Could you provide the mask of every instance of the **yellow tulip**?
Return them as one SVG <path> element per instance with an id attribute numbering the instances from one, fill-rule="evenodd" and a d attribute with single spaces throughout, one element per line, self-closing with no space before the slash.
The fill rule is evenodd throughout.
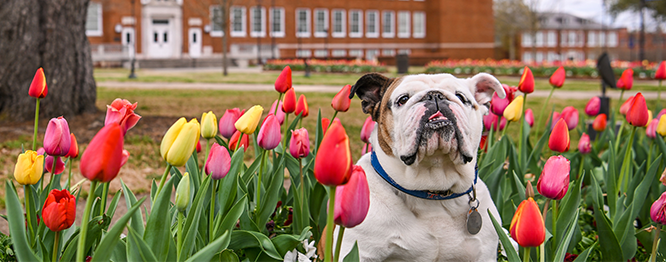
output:
<path id="1" fill-rule="evenodd" d="M 666 136 L 666 115 L 662 115 L 660 118 L 657 128 L 656 132 L 662 136 Z"/>
<path id="2" fill-rule="evenodd" d="M 237 130 L 244 134 L 253 134 L 258 124 L 264 109 L 260 105 L 256 105 L 251 108 L 244 114 L 235 122 L 235 126 Z"/>
<path id="3" fill-rule="evenodd" d="M 503 115 L 508 121 L 512 121 L 515 122 L 519 121 L 521 117 L 523 112 L 522 111 L 524 100 L 523 96 L 518 96 L 507 106 L 503 114 Z"/>
<path id="4" fill-rule="evenodd" d="M 14 173 L 14 177 L 19 184 L 24 185 L 31 185 L 35 184 L 39 181 L 42 176 L 43 171 L 44 167 L 44 155 L 38 155 L 36 151 L 29 150 L 19 155 L 15 167 Z"/>
<path id="5" fill-rule="evenodd" d="M 185 212 L 186 209 L 190 202 L 190 182 L 189 173 L 185 172 L 182 177 L 179 184 L 178 185 L 176 190 L 175 201 L 175 207 L 176 205 L 178 211 L 181 212 Z"/>
<path id="6" fill-rule="evenodd" d="M 215 114 L 211 111 L 207 112 L 209 113 L 204 112 L 201 118 L 201 134 L 204 138 L 208 139 L 213 138 L 217 135 L 218 130 L 217 119 Z"/>
<path id="7" fill-rule="evenodd" d="M 160 149 L 162 157 L 170 164 L 173 166 L 183 166 L 185 164 L 196 148 L 200 134 L 200 126 L 197 120 L 193 119 L 187 123 L 186 122 L 185 118 L 181 118 L 172 125 L 166 133 L 162 141 Z"/>

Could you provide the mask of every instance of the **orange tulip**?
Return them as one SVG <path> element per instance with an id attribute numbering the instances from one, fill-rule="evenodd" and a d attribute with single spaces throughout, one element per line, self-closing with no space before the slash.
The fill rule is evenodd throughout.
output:
<path id="1" fill-rule="evenodd" d="M 562 87 L 564 83 L 566 76 L 566 72 L 565 70 L 561 65 L 551 76 L 549 80 L 550 83 L 553 87 L 558 88 Z"/>
<path id="2" fill-rule="evenodd" d="M 75 135 L 72 133 L 70 133 L 71 139 L 71 143 L 69 151 L 65 157 L 76 158 L 78 157 L 79 153 L 79 149 L 77 141 Z"/>
<path id="3" fill-rule="evenodd" d="M 236 149 L 236 146 L 239 138 L 242 133 L 238 131 L 236 131 L 232 136 L 229 141 L 229 149 L 233 151 L 237 150 Z M 245 152 L 248 149 L 249 145 L 249 135 L 243 135 L 241 139 L 240 146 L 243 147 Z"/>
<path id="4" fill-rule="evenodd" d="M 296 103 L 296 97 L 295 92 L 293 88 L 290 88 L 290 89 L 286 91 L 282 106 L 283 111 L 288 114 L 292 113 L 295 111 Z"/>
<path id="5" fill-rule="evenodd" d="M 45 76 L 43 68 L 40 67 L 36 72 L 29 89 L 29 96 L 36 98 L 43 98 L 48 94 L 48 90 Z"/>
<path id="6" fill-rule="evenodd" d="M 566 122 L 561 118 L 555 125 L 550 135 L 549 140 L 549 148 L 554 151 L 562 153 L 569 150 L 570 145 L 570 141 L 569 132 Z"/>
<path id="7" fill-rule="evenodd" d="M 94 181 L 109 182 L 117 176 L 122 163 L 123 145 L 124 144 L 122 131 L 120 125 L 115 122 L 105 126 L 95 135 L 82 155 L 80 166 L 80 170 L 83 176 L 90 180 Z"/>
<path id="8" fill-rule="evenodd" d="M 347 112 L 349 108 L 351 103 L 351 99 L 349 97 L 351 90 L 351 85 L 345 85 L 334 97 L 331 103 L 331 107 L 332 106 L 334 110 L 341 112 Z"/>
<path id="9" fill-rule="evenodd" d="M 526 94 L 532 93 L 534 91 L 534 87 L 535 83 L 534 82 L 534 78 L 532 72 L 529 67 L 525 66 L 520 81 L 518 85 L 518 90 Z"/>
<path id="10" fill-rule="evenodd" d="M 531 197 L 521 202 L 513 216 L 510 226 L 510 232 L 511 236 L 520 246 L 527 247 L 536 247 L 541 245 L 545 239 L 545 225 L 543 217 L 542 217 L 538 206 L 532 197 Z"/>
<path id="11" fill-rule="evenodd" d="M 321 122 L 322 126 L 322 133 L 325 134 L 330 124 L 330 120 L 328 118 L 324 117 Z"/>
<path id="12" fill-rule="evenodd" d="M 309 109 L 306 98 L 303 94 L 301 94 L 297 102 L 294 113 L 297 115 L 301 115 L 302 119 L 303 118 L 307 117 L 309 113 Z"/>
<path id="13" fill-rule="evenodd" d="M 593 123 L 593 129 L 598 132 L 601 132 L 605 130 L 607 122 L 607 118 L 606 114 L 598 114 Z"/>
<path id="14" fill-rule="evenodd" d="M 649 118 L 649 114 L 644 96 L 640 93 L 638 93 L 633 100 L 631 106 L 626 114 L 626 118 L 628 122 L 632 125 L 637 127 L 641 127 L 645 126 L 648 122 Z"/>
<path id="15" fill-rule="evenodd" d="M 71 227 L 75 220 L 76 216 L 76 198 L 72 195 L 71 195 L 67 189 L 62 190 L 53 189 L 49 194 L 42 208 L 42 220 L 47 227 L 52 231 L 57 232 Z"/>
<path id="16" fill-rule="evenodd" d="M 338 119 L 335 119 L 322 139 L 315 161 L 315 165 L 314 169 L 315 177 L 322 185 L 335 186 L 346 184 L 349 179 L 352 165 L 351 154 L 349 143 L 349 139 L 344 128 Z"/>
<path id="17" fill-rule="evenodd" d="M 286 66 L 275 81 L 275 90 L 281 93 L 285 93 L 288 90 L 292 88 L 292 72 L 289 66 Z"/>

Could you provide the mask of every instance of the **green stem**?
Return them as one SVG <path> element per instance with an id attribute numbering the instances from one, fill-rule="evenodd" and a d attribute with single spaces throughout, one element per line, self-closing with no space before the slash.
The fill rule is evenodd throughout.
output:
<path id="1" fill-rule="evenodd" d="M 305 187 L 304 183 L 303 168 L 302 163 L 302 159 L 299 158 L 298 161 L 299 161 L 300 177 L 300 203 L 302 207 L 304 204 L 304 187 Z"/>
<path id="2" fill-rule="evenodd" d="M 105 182 L 107 183 L 103 183 L 103 190 L 101 202 L 100 212 L 100 216 L 104 217 L 103 216 L 105 212 L 107 199 L 108 191 L 110 182 Z"/>
<path id="3" fill-rule="evenodd" d="M 31 205 L 30 204 L 30 200 L 31 190 L 30 185 L 24 185 L 25 204 L 26 210 L 26 217 L 29 230 L 30 234 L 29 237 L 31 240 L 31 244 L 32 242 L 36 238 L 34 233 L 33 224 L 31 223 L 33 215 L 32 212 L 33 210 Z"/>
<path id="4" fill-rule="evenodd" d="M 655 234 L 653 242 L 652 252 L 650 258 L 650 262 L 655 262 L 656 260 L 656 254 L 658 247 L 659 240 L 660 236 L 661 228 L 662 225 L 658 223 L 655 232 Z"/>
<path id="5" fill-rule="evenodd" d="M 171 171 L 172 165 L 168 163 L 167 162 L 167 166 L 164 173 L 162 177 L 159 185 L 155 195 L 155 197 L 156 199 L 162 189 L 166 181 L 166 178 L 169 173 L 170 169 Z M 154 201 L 153 199 L 153 203 L 154 205 Z"/>
<path id="6" fill-rule="evenodd" d="M 205 159 L 204 163 L 202 167 L 202 172 L 200 172 L 202 175 L 202 181 L 204 177 L 205 178 L 206 175 L 204 171 L 205 169 L 205 165 L 207 164 L 210 153 L 209 154 L 210 146 L 210 139 L 206 139 Z"/>
<path id="7" fill-rule="evenodd" d="M 337 109 L 334 113 L 332 118 L 330 120 L 332 124 L 333 121 L 336 117 L 338 113 Z"/>
<path id="8" fill-rule="evenodd" d="M 289 114 L 285 114 L 284 129 L 285 129 L 283 133 L 284 134 L 283 139 L 283 151 L 286 152 L 286 145 L 287 137 L 291 135 L 291 134 L 286 133 L 290 130 L 288 129 L 290 125 L 288 120 L 289 118 Z"/>
<path id="9" fill-rule="evenodd" d="M 214 225 L 215 209 L 216 191 L 219 180 L 213 180 L 212 183 L 213 187 L 211 193 L 211 200 L 209 218 L 209 228 L 210 242 L 213 242 L 214 238 L 215 237 L 213 233 L 214 231 Z"/>
<path id="10" fill-rule="evenodd" d="M 34 131 L 33 137 L 32 150 L 35 151 L 36 151 L 36 141 L 38 130 L 39 109 L 40 107 L 40 98 L 37 98 L 36 101 L 36 110 L 35 114 Z"/>
<path id="11" fill-rule="evenodd" d="M 55 178 L 56 172 L 56 164 L 59 158 L 59 156 L 53 156 L 54 159 L 52 167 L 50 181 L 48 185 L 47 186 L 49 191 L 53 188 L 54 176 Z"/>
<path id="12" fill-rule="evenodd" d="M 262 176 L 264 167 L 265 157 L 267 151 L 266 150 L 261 153 L 260 166 L 260 170 L 259 170 L 256 194 L 256 209 L 258 210 L 260 207 L 260 197 L 262 180 Z"/>
<path id="13" fill-rule="evenodd" d="M 334 261 L 338 261 L 339 259 L 340 254 L 341 250 L 341 246 L 345 229 L 345 227 L 344 226 L 340 226 L 340 231 L 339 229 L 338 235 L 335 252 Z"/>
<path id="14" fill-rule="evenodd" d="M 623 88 L 621 91 L 621 95 L 620 95 L 618 104 L 617 104 L 615 109 L 614 112 L 619 112 L 619 110 L 623 102 L 623 96 L 625 91 Z"/>
<path id="15" fill-rule="evenodd" d="M 518 160 L 520 166 L 524 163 L 522 156 L 523 137 L 524 133 L 523 128 L 524 130 L 524 122 L 525 108 L 527 101 L 527 94 L 525 94 L 524 97 L 523 104 L 521 110 L 521 116 L 519 120 L 520 122 L 520 127 L 518 145 Z"/>
<path id="16" fill-rule="evenodd" d="M 326 232 L 325 248 L 325 252 L 324 261 L 328 262 L 332 262 L 333 260 L 332 245 L 333 247 L 333 234 L 335 226 L 334 221 L 335 196 L 336 194 L 336 186 L 329 186 L 329 205 L 327 217 Z"/>
<path id="17" fill-rule="evenodd" d="M 241 143 L 242 138 L 244 134 L 242 133 L 240 133 L 238 140 L 236 144 L 234 152 L 235 151 L 237 151 L 238 150 Z"/>
<path id="18" fill-rule="evenodd" d="M 84 213 L 83 219 L 81 222 L 81 228 L 79 236 L 76 259 L 77 262 L 84 262 L 85 254 L 85 247 L 89 221 L 91 210 L 92 204 L 95 197 L 94 195 L 95 189 L 98 183 L 98 182 L 93 180 L 91 183 L 90 190 Z"/>
<path id="19" fill-rule="evenodd" d="M 577 181 L 580 176 L 581 176 L 584 169 L 584 165 L 585 155 L 581 155 L 581 161 L 579 166 L 579 170 L 577 176 L 576 175 L 576 179 Z"/>
<path id="20" fill-rule="evenodd" d="M 617 153 L 618 149 L 619 151 L 619 147 L 621 136 L 622 134 L 626 123 L 627 123 L 626 121 L 622 121 L 622 123 L 617 135 L 616 140 L 614 147 L 615 152 Z M 614 128 L 614 125 L 610 127 L 613 128 Z"/>
<path id="21" fill-rule="evenodd" d="M 53 247 L 52 262 L 57 262 L 57 256 L 59 252 L 59 239 L 60 233 L 61 232 L 57 231 L 55 233 L 54 245 Z"/>
<path id="22" fill-rule="evenodd" d="M 556 200 L 551 201 L 553 202 L 552 225 L 552 231 L 553 239 L 557 239 L 556 236 L 556 225 L 558 214 L 558 201 Z"/>
<path id="23" fill-rule="evenodd" d="M 299 128 L 302 128 L 302 124 L 303 120 L 304 117 L 301 117 L 299 121 Z"/>
<path id="24" fill-rule="evenodd" d="M 634 137 L 636 132 L 635 132 L 637 128 L 634 125 L 631 132 L 630 138 L 627 144 L 627 146 L 623 160 L 623 163 L 622 163 L 620 175 L 617 185 L 622 185 L 626 171 L 629 167 L 631 160 L 630 158 L 633 144 Z M 613 193 L 617 194 L 620 187 L 621 186 L 618 186 L 615 191 L 617 191 Z M 626 184 L 622 186 L 627 186 Z"/>
<path id="25" fill-rule="evenodd" d="M 273 113 L 276 117 L 277 115 L 277 113 L 280 102 L 283 96 L 283 93 L 281 93 L 280 92 L 279 97 L 277 101 L 275 109 Z"/>
<path id="26" fill-rule="evenodd" d="M 512 121 L 507 121 L 507 123 L 505 127 L 502 131 L 500 138 L 501 140 L 505 135 L 507 128 L 508 130 L 509 125 L 511 122 Z M 498 123 L 499 126 L 500 124 L 502 122 Z M 500 120 L 501 122 L 501 119 Z"/>
<path id="27" fill-rule="evenodd" d="M 71 184 L 72 172 L 72 163 L 73 159 L 74 158 L 70 157 L 68 159 L 68 169 L 69 169 L 68 173 L 68 177 L 65 188 L 67 188 L 69 190 Z"/>
<path id="28" fill-rule="evenodd" d="M 647 158 L 647 163 L 646 167 L 649 168 L 650 166 L 652 161 L 651 160 L 652 152 L 654 148 L 654 143 L 655 145 L 654 141 L 650 141 L 650 145 Z M 656 139 L 658 139 L 657 137 Z"/>
<path id="29" fill-rule="evenodd" d="M 554 87 L 553 87 L 550 92 L 549 95 L 546 100 L 542 107 L 542 109 L 540 110 L 538 119 L 535 131 L 535 133 L 538 137 L 539 135 L 539 130 L 542 124 L 543 113 L 546 111 L 545 109 L 549 102 L 555 89 Z"/>
<path id="30" fill-rule="evenodd" d="M 523 262 L 529 262 L 530 260 L 530 254 L 531 248 L 529 247 L 524 247 Z"/>
<path id="31" fill-rule="evenodd" d="M 184 215 L 183 217 L 183 212 L 178 212 L 178 218 L 177 237 L 177 261 L 180 261 L 180 255 L 182 251 L 183 239 L 183 228 L 182 230 L 183 221 Z"/>

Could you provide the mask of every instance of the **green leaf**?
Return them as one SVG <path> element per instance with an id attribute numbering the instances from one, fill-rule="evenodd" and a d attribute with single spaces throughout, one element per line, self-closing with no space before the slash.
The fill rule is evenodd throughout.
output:
<path id="1" fill-rule="evenodd" d="M 487 210 L 487 212 L 491 219 L 496 232 L 499 237 L 501 243 L 507 255 L 509 261 L 521 261 L 520 257 L 514 248 L 511 242 L 502 227 L 497 221 L 489 210 Z"/>
<path id="2" fill-rule="evenodd" d="M 215 137 L 215 141 L 220 145 L 228 149 L 229 148 L 227 142 L 222 139 L 219 135 L 216 135 Z"/>
<path id="3" fill-rule="evenodd" d="M 609 158 L 612 161 L 608 161 L 608 166 L 606 170 L 606 175 L 605 180 L 606 184 L 607 198 L 610 214 L 611 217 L 614 217 L 616 212 L 618 194 L 617 187 L 618 187 L 617 180 L 617 172 L 618 170 L 617 165 L 617 161 L 613 161 L 616 157 L 614 148 L 613 141 L 609 141 L 609 147 L 607 151 L 609 154 Z"/>
<path id="4" fill-rule="evenodd" d="M 159 261 L 151 250 L 146 242 L 140 237 L 136 231 L 131 228 L 128 228 L 129 235 L 128 238 L 129 239 L 128 246 L 134 247 L 138 253 L 143 262 Z"/>
<path id="5" fill-rule="evenodd" d="M 117 241 L 116 245 L 110 258 L 110 260 L 116 262 L 125 261 L 129 261 L 127 257 L 126 250 L 126 245 L 124 241 Z M 100 260 L 91 260 L 94 261 L 102 261 Z M 106 261 L 108 260 L 103 260 Z"/>
<path id="6" fill-rule="evenodd" d="M 356 240 L 353 247 L 348 254 L 344 257 L 343 262 L 359 262 L 360 260 L 357 242 Z"/>
<path id="7" fill-rule="evenodd" d="M 592 176 L 592 186 L 594 193 L 593 199 L 594 201 L 594 215 L 597 225 L 597 231 L 599 238 L 600 247 L 602 252 L 602 257 L 604 261 L 623 261 L 622 249 L 615 234 L 614 233 L 610 221 L 603 211 L 603 199 L 602 192 L 594 176 Z"/>
<path id="8" fill-rule="evenodd" d="M 573 221 L 577 220 L 578 213 L 577 211 L 580 204 L 581 198 L 581 185 L 586 173 L 583 173 L 578 180 L 576 180 L 571 189 L 561 201 L 561 207 L 558 213 L 557 223 L 556 228 L 557 230 L 556 235 L 559 239 L 555 239 L 555 246 L 561 246 L 559 245 L 564 239 L 563 238 L 566 227 Z"/>
<path id="9" fill-rule="evenodd" d="M 132 215 L 131 221 L 129 227 L 135 230 L 138 234 L 143 235 L 144 233 L 144 227 L 143 216 L 141 210 L 140 210 Z M 125 195 L 126 205 L 129 206 L 134 206 L 137 200 L 134 194 L 125 184 L 121 178 L 120 180 L 121 184 L 124 197 Z M 156 186 L 151 187 L 156 189 Z"/>
<path id="10" fill-rule="evenodd" d="M 221 250 L 225 249 L 229 245 L 230 239 L 230 235 L 229 231 L 225 231 L 223 235 L 202 249 L 186 260 L 186 262 L 205 261 L 209 261 Z"/>
<path id="11" fill-rule="evenodd" d="M 173 183 L 173 177 L 167 181 L 159 194 L 156 198 L 154 203 L 151 207 L 151 212 L 147 218 L 145 231 L 143 238 L 151 249 L 152 251 L 157 257 L 159 261 L 165 261 L 169 250 L 168 241 L 164 240 L 170 237 L 170 233 L 171 219 L 164 219 L 169 216 L 170 199 L 171 199 Z"/>
<path id="12" fill-rule="evenodd" d="M 13 246 L 16 256 L 19 261 L 40 261 L 29 245 L 28 240 L 26 236 L 24 214 L 23 210 L 19 201 L 18 196 L 11 184 L 11 180 L 6 180 L 6 203 L 9 229 Z"/>
<path id="13" fill-rule="evenodd" d="M 310 238 L 312 234 L 309 230 L 310 227 L 305 227 L 307 228 L 302 229 L 300 235 L 282 234 L 271 239 L 277 250 L 279 254 L 283 257 L 288 251 L 292 250 L 305 240 Z"/>
<path id="14" fill-rule="evenodd" d="M 574 232 L 577 225 L 577 223 L 579 212 L 576 210 L 572 220 L 570 222 L 567 227 L 565 236 L 561 245 L 556 245 L 558 246 L 553 261 L 564 261 L 567 249 L 572 238 Z"/>
<path id="15" fill-rule="evenodd" d="M 121 193 L 120 195 L 121 190 L 118 190 L 111 201 L 108 208 L 106 214 L 107 212 L 108 216 L 112 218 L 114 216 L 120 197 Z"/>
<path id="16" fill-rule="evenodd" d="M 257 225 L 262 227 L 266 231 L 265 226 L 261 226 L 266 224 L 270 218 L 271 215 L 274 211 L 277 204 L 279 198 L 278 195 L 280 191 L 284 184 L 284 176 L 274 173 L 269 186 L 265 193 L 261 197 L 261 202 L 258 211 Z"/>
<path id="17" fill-rule="evenodd" d="M 102 229 L 107 228 L 110 222 L 108 218 L 105 222 L 100 215 L 90 220 L 88 224 L 88 230 L 86 238 L 87 242 L 84 249 L 87 253 L 90 248 L 92 247 L 93 243 L 97 243 L 102 234 Z M 64 249 L 63 253 L 61 257 L 61 261 L 69 261 L 73 260 L 75 255 L 77 251 L 78 240 L 79 240 L 80 229 L 78 229 L 75 234 L 71 237 L 69 242 Z"/>
<path id="18" fill-rule="evenodd" d="M 318 152 L 318 149 L 320 145 L 323 138 L 323 133 L 322 120 L 321 109 L 318 110 L 317 124 L 315 136 L 315 144 L 313 152 L 315 156 Z M 330 119 L 331 123 L 333 122 L 333 119 Z"/>
<path id="19" fill-rule="evenodd" d="M 233 251 L 234 250 L 226 249 L 219 254 L 218 258 L 214 258 L 214 259 L 210 261 L 215 261 L 234 262 L 238 262 L 240 261 L 238 257 Z"/>
<path id="20" fill-rule="evenodd" d="M 190 256 L 195 244 L 196 236 L 198 234 L 199 222 L 205 218 L 202 218 L 204 205 L 202 204 L 203 200 L 209 196 L 208 192 L 210 188 L 209 184 L 211 181 L 210 176 L 206 176 L 200 189 L 196 194 L 195 198 L 191 206 L 194 207 L 190 209 L 182 231 L 186 233 L 183 239 L 184 246 L 183 244 L 182 248 L 181 253 L 178 259 L 179 261 L 183 261 Z"/>
<path id="21" fill-rule="evenodd" d="M 238 179 L 241 168 L 243 164 L 244 150 L 238 150 L 232 154 L 230 165 L 230 169 L 226 176 L 222 178 L 218 192 L 217 192 L 220 205 L 220 213 L 224 213 L 228 211 L 232 206 L 236 198 L 237 191 L 238 185 Z"/>
<path id="22" fill-rule="evenodd" d="M 196 150 L 192 153 L 192 155 L 191 156 L 186 163 L 186 169 L 189 174 L 191 178 L 192 186 L 192 192 L 196 192 L 198 191 L 201 184 L 201 176 L 199 172 L 199 168 Z"/>
<path id="23" fill-rule="evenodd" d="M 596 245 L 596 243 L 589 247 L 584 251 L 578 255 L 578 257 L 573 261 L 576 262 L 583 262 L 587 261 L 587 259 L 590 253 L 594 248 Z"/>
<path id="24" fill-rule="evenodd" d="M 278 252 L 272 241 L 265 235 L 255 231 L 235 230 L 232 234 L 231 241 L 229 245 L 230 249 L 238 250 L 255 247 L 259 248 L 264 252 L 271 258 L 279 260 L 283 259 Z"/>
<path id="25" fill-rule="evenodd" d="M 214 228 L 215 232 L 214 233 L 216 238 L 220 237 L 221 233 L 227 231 L 232 231 L 236 225 L 236 223 L 244 211 L 247 204 L 247 195 L 245 195 L 225 214 L 224 219 L 220 219 Z"/>
<path id="26" fill-rule="evenodd" d="M 119 237 L 130 219 L 133 215 L 139 208 L 146 198 L 142 197 L 137 203 L 133 205 L 131 209 L 119 219 L 116 223 L 104 236 L 98 246 L 104 248 L 97 248 L 92 257 L 92 261 L 108 261 L 113 253 L 117 249 L 107 248 L 110 247 L 116 246 L 120 239 Z"/>
<path id="27" fill-rule="evenodd" d="M 291 134 L 291 130 L 295 130 L 296 128 L 296 126 L 301 118 L 301 117 L 299 114 L 291 123 L 289 126 L 287 131 L 282 135 L 286 135 L 286 140 L 285 145 L 289 145 L 290 144 Z"/>

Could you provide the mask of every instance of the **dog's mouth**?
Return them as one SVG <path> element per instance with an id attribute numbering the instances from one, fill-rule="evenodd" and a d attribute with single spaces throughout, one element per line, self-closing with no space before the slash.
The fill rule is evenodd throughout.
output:
<path id="1" fill-rule="evenodd" d="M 441 129 L 447 126 L 450 126 L 454 123 L 450 120 L 439 111 L 438 111 L 434 114 L 433 114 L 429 117 L 427 122 L 425 123 L 425 127 L 435 130 Z"/>

